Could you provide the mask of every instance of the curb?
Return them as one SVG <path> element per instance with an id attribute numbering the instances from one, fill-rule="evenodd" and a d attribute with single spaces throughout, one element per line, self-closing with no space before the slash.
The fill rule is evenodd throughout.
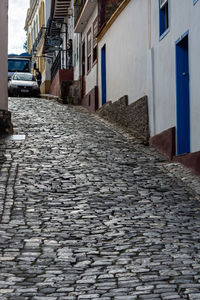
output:
<path id="1" fill-rule="evenodd" d="M 54 100 L 60 103 L 63 103 L 63 100 L 58 96 L 53 95 L 49 94 L 41 94 L 41 98 L 43 98 L 49 100 Z"/>

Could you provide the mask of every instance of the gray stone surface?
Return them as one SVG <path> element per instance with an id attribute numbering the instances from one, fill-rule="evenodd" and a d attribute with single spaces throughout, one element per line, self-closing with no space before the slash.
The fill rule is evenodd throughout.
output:
<path id="1" fill-rule="evenodd" d="M 177 164 L 170 164 L 152 148 L 146 147 L 123 130 L 78 107 L 65 106 L 51 100 L 10 98 L 10 106 L 16 135 L 25 135 L 25 139 L 17 139 L 9 138 L 0 140 L 0 150 L 4 156 L 1 169 L 0 186 L 0 299 L 17 300 L 53 300 L 100 299 L 104 300 L 153 299 L 200 299 L 200 206 L 198 190 L 199 178 L 193 176 Z"/>
<path id="2" fill-rule="evenodd" d="M 130 104 L 129 103 L 128 96 L 123 96 L 117 101 L 113 102 L 109 101 L 103 106 L 98 109 L 97 112 L 101 117 L 109 121 L 122 125 L 134 134 L 138 138 L 142 139 L 146 143 L 149 139 L 149 133 L 148 102 L 148 98 L 149 97 L 145 96 Z"/>

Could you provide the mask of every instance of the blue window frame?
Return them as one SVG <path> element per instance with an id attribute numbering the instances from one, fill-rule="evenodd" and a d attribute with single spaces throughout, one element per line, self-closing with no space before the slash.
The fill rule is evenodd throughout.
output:
<path id="1" fill-rule="evenodd" d="M 159 31 L 160 41 L 169 31 L 169 7 L 168 0 L 159 0 Z"/>
<path id="2" fill-rule="evenodd" d="M 193 5 L 195 5 L 196 4 L 198 0 L 193 0 Z"/>

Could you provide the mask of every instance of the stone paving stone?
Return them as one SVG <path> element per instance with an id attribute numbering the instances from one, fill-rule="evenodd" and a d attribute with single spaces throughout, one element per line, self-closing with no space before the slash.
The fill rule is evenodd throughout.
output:
<path id="1" fill-rule="evenodd" d="M 15 134 L 26 135 L 24 140 L 9 138 L 0 141 L 0 299 L 15 300 L 75 300 L 79 299 L 128 300 L 200 299 L 200 197 L 199 178 L 193 176 L 180 165 L 170 163 L 154 149 L 146 146 L 127 133 L 124 129 L 107 122 L 79 107 L 65 106 L 50 100 L 26 98 L 11 98 L 9 104 L 13 119 Z"/>

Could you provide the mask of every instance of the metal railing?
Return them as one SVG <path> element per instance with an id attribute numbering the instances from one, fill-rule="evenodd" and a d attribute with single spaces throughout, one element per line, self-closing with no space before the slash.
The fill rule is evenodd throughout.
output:
<path id="1" fill-rule="evenodd" d="M 45 27 L 41 27 L 41 28 L 38 34 L 37 38 L 36 38 L 31 50 L 31 54 L 33 55 L 35 51 L 36 52 L 37 51 L 37 47 L 41 40 L 44 35 L 45 29 L 46 29 Z"/>
<path id="2" fill-rule="evenodd" d="M 60 70 L 69 70 L 73 68 L 72 55 L 68 50 L 60 50 L 53 63 L 51 70 L 51 82 L 54 79 L 59 69 Z"/>
<path id="3" fill-rule="evenodd" d="M 61 69 L 61 52 L 60 50 L 54 62 L 53 63 L 51 70 L 51 80 L 52 82 L 55 77 L 59 69 Z"/>

